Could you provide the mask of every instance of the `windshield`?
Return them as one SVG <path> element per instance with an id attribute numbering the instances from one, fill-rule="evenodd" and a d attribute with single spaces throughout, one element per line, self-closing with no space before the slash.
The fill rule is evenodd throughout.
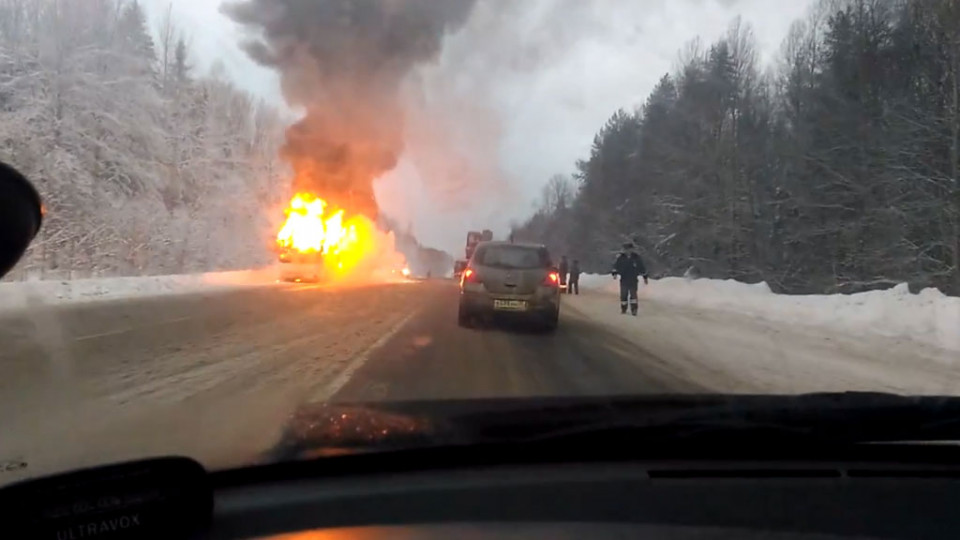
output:
<path id="1" fill-rule="evenodd" d="M 854 391 L 960 396 L 960 15 L 954 0 L 576 0 L 69 0 L 0 0 L 0 159 L 28 177 L 43 198 L 42 226 L 25 254 L 0 283 L 0 483 L 91 465 L 166 454 L 191 456 L 214 470 L 292 458 L 289 440 L 313 440 L 312 456 L 329 455 L 350 434 L 373 452 L 394 443 L 432 445 L 437 426 L 456 427 L 452 412 L 474 408 L 541 433 L 529 415 L 553 399 L 689 396 L 794 395 Z M 552 405 L 549 417 L 578 433 L 576 409 Z M 395 401 L 426 404 L 416 414 L 372 412 Z M 790 420 L 782 410 L 761 399 L 766 424 Z M 588 425 L 628 421 L 608 411 L 600 406 Z"/>
<path id="2" fill-rule="evenodd" d="M 502 245 L 490 245 L 479 247 L 474 258 L 475 263 L 484 266 L 512 269 L 540 269 L 548 267 L 550 263 L 550 258 L 546 250 L 530 247 Z"/>

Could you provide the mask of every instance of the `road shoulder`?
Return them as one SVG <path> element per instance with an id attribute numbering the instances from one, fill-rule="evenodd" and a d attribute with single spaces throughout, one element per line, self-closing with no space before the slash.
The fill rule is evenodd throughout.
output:
<path id="1" fill-rule="evenodd" d="M 669 361 L 672 366 L 696 383 L 719 392 L 746 393 L 793 393 L 835 391 L 883 391 L 908 394 L 948 394 L 960 386 L 960 372 L 951 353 L 905 340 L 875 336 L 850 336 L 824 329 L 785 324 L 731 312 L 675 306 L 641 298 L 639 316 L 620 315 L 616 298 L 610 294 L 592 292 L 565 298 L 565 309 L 594 320 L 634 343 L 652 355 Z"/>

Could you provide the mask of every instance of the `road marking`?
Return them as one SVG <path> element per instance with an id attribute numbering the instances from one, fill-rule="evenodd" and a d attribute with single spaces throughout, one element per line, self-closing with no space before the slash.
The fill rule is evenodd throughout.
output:
<path id="1" fill-rule="evenodd" d="M 84 341 L 119 335 L 130 332 L 137 329 L 151 328 L 185 321 L 195 318 L 192 316 L 185 316 L 142 326 L 132 327 L 122 329 L 114 330 L 106 332 L 75 337 L 73 341 Z"/>
<path id="2" fill-rule="evenodd" d="M 133 329 L 127 328 L 129 329 L 124 329 L 107 332 L 76 337 L 75 336 L 74 341 L 83 341 L 118 335 L 128 332 Z"/>
<path id="3" fill-rule="evenodd" d="M 281 289 L 284 292 L 296 292 L 321 289 L 330 290 L 343 290 L 370 287 L 415 284 L 420 282 L 408 280 L 396 280 L 378 281 L 374 280 L 369 282 L 361 281 L 344 281 L 340 282 L 330 281 L 322 283 L 312 284 L 287 283 L 288 286 Z"/>
<path id="4" fill-rule="evenodd" d="M 313 285 L 295 286 L 287 288 L 281 289 L 285 292 L 296 292 L 300 291 L 318 289 L 326 287 L 322 284 L 315 284 Z"/>
<path id="5" fill-rule="evenodd" d="M 405 317 L 385 333 L 375 342 L 361 353 L 350 360 L 347 365 L 326 384 L 313 394 L 309 401 L 315 402 L 328 400 L 343 388 L 350 380 L 356 371 L 365 364 L 373 353 L 382 347 L 415 317 L 421 310 L 416 310 Z"/>

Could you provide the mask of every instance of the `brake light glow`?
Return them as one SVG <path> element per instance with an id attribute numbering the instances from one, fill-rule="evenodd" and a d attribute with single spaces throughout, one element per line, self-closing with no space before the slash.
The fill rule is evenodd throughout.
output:
<path id="1" fill-rule="evenodd" d="M 463 271 L 462 276 L 462 282 L 468 282 L 475 283 L 479 282 L 478 277 L 473 269 L 468 268 Z"/>
<path id="2" fill-rule="evenodd" d="M 558 272 L 549 272 L 545 280 L 545 285 L 552 286 L 558 286 L 560 281 L 560 277 Z"/>

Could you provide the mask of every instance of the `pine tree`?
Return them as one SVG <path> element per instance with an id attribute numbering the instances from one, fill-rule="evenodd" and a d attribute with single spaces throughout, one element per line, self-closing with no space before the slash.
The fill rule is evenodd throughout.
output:
<path id="1" fill-rule="evenodd" d="M 133 70 L 140 74 L 156 75 L 156 67 L 157 57 L 153 40 L 148 29 L 146 15 L 138 0 L 131 0 L 122 7 L 121 14 L 118 22 L 116 37 L 118 46 L 117 50 L 125 56 L 125 60 L 130 63 L 126 68 Z"/>
<path id="2" fill-rule="evenodd" d="M 177 42 L 175 51 L 173 71 L 174 77 L 177 82 L 182 85 L 189 81 L 192 68 L 188 62 L 188 55 L 186 42 L 183 37 L 180 37 Z"/>

